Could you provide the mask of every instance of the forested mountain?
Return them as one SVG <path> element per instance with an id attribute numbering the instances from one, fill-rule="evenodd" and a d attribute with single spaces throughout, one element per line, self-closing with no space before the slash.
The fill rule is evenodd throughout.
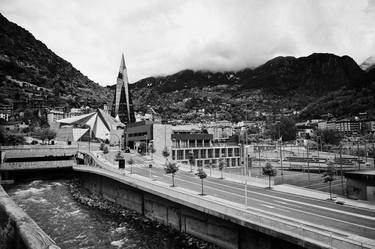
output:
<path id="1" fill-rule="evenodd" d="M 44 101 L 58 105 L 69 103 L 74 106 L 82 104 L 86 104 L 94 106 L 99 106 L 111 100 L 111 93 L 107 88 L 103 87 L 89 79 L 68 62 L 57 55 L 44 44 L 38 40 L 29 32 L 16 24 L 9 21 L 0 13 L 0 82 L 2 91 L 0 93 L 0 101 L 4 103 L 15 102 L 23 102 L 37 98 Z M 32 88 L 33 85 L 46 88 L 44 94 Z M 22 84 L 23 81 L 32 85 L 26 84 Z"/>
<path id="2" fill-rule="evenodd" d="M 374 87 L 375 77 L 373 70 L 366 72 L 361 69 L 352 58 L 345 56 L 340 57 L 332 54 L 321 54 L 317 53 L 306 57 L 277 57 L 254 69 L 246 69 L 235 72 L 213 72 L 185 70 L 175 74 L 161 77 L 150 77 L 136 82 L 133 86 L 133 91 L 136 97 L 138 109 L 142 109 L 146 106 L 140 104 L 145 103 L 153 106 L 161 112 L 165 112 L 173 116 L 191 109 L 199 109 L 203 108 L 210 113 L 223 111 L 227 116 L 237 119 L 244 119 L 248 113 L 262 112 L 276 114 L 291 110 L 302 110 L 302 118 L 312 118 L 328 112 L 341 117 L 352 115 L 365 111 L 374 113 Z M 218 107 L 214 104 L 225 104 Z"/>

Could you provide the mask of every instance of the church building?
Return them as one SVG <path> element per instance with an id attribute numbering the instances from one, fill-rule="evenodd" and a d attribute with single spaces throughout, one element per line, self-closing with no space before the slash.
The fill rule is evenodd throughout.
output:
<path id="1" fill-rule="evenodd" d="M 122 55 L 117 81 L 115 92 L 114 101 L 112 106 L 111 115 L 124 124 L 135 123 L 135 115 L 132 102 L 131 96 L 129 90 L 129 85 L 127 73 L 127 69 L 125 64 L 124 55 Z"/>

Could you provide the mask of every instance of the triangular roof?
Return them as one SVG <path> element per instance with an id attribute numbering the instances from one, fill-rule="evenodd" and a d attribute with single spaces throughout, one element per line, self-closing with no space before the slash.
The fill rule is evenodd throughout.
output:
<path id="1" fill-rule="evenodd" d="M 78 128 L 82 128 L 86 129 L 90 126 L 90 132 L 97 138 L 105 140 L 105 139 L 109 139 L 110 132 L 119 128 L 124 128 L 125 126 L 124 124 L 117 120 L 101 109 L 97 109 L 97 111 L 92 113 L 82 115 L 64 119 L 58 120 L 56 121 L 62 125 L 70 125 L 74 126 Z M 85 133 L 83 131 L 75 133 L 75 136 L 81 136 Z"/>

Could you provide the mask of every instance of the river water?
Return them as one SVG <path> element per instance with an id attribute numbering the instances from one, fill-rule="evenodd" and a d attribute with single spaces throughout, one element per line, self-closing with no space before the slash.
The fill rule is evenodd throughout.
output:
<path id="1" fill-rule="evenodd" d="M 215 248 L 215 246 L 191 237 L 188 235 L 178 233 L 127 210 L 109 212 L 88 206 L 77 201 L 77 189 L 80 196 L 84 191 L 75 184 L 68 180 L 43 180 L 16 184 L 7 189 L 9 196 L 15 201 L 17 205 L 24 209 L 35 222 L 62 248 L 67 248 L 71 249 L 78 248 L 92 249 L 111 248 L 161 248 L 165 249 L 178 248 Z M 75 189 L 74 196 L 72 189 L 75 185 Z M 90 199 L 86 197 L 80 198 L 85 200 Z M 85 197 L 85 192 L 81 195 Z"/>

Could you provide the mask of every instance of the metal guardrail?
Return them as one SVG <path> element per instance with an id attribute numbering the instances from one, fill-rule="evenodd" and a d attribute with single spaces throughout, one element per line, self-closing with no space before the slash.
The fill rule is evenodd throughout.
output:
<path id="1" fill-rule="evenodd" d="M 145 189 L 152 192 L 161 194 L 171 196 L 176 192 L 184 196 L 182 201 L 203 207 L 206 209 L 210 209 L 219 213 L 252 223 L 261 227 L 276 231 L 282 234 L 292 236 L 325 248 L 348 249 L 375 249 L 375 241 L 369 239 L 368 242 L 356 240 L 352 238 L 340 236 L 335 232 L 322 231 L 322 227 L 306 222 L 297 221 L 291 218 L 282 217 L 271 213 L 263 214 L 265 211 L 261 210 L 257 210 L 258 214 L 249 212 L 249 209 L 255 209 L 247 206 L 245 210 L 237 205 L 228 201 L 224 201 L 225 203 L 215 200 L 190 194 L 177 188 L 172 189 L 166 186 L 160 185 L 153 181 L 146 181 L 134 178 L 131 178 L 136 181 L 140 181 L 144 185 L 146 185 Z M 105 167 L 100 168 L 117 174 L 121 172 L 116 169 Z M 90 153 L 80 152 L 91 156 L 97 164 L 105 164 L 101 162 Z M 118 176 L 114 176 L 116 177 L 120 180 Z"/>

